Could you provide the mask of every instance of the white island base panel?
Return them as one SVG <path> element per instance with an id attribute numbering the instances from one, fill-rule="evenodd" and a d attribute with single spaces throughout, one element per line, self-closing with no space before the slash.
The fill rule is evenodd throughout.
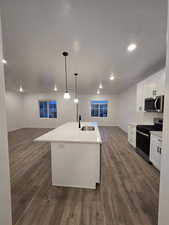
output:
<path id="1" fill-rule="evenodd" d="M 100 149 L 101 145 L 99 144 L 76 143 L 51 143 L 51 151 L 52 173 L 52 184 L 58 186 L 72 187 L 83 188 L 96 189 L 96 183 L 100 183 Z"/>

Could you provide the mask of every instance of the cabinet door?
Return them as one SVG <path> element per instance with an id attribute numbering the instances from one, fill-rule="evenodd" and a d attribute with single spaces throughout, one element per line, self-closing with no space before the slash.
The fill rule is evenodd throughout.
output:
<path id="1" fill-rule="evenodd" d="M 158 80 L 156 75 L 154 75 L 149 77 L 145 80 L 144 91 L 144 98 L 155 98 L 157 96 L 157 92 Z"/>
<path id="2" fill-rule="evenodd" d="M 130 144 L 131 140 L 131 127 L 132 126 L 128 125 L 128 141 Z"/>
<path id="3" fill-rule="evenodd" d="M 151 135 L 151 139 L 150 150 L 150 160 L 157 169 L 158 165 L 158 159 L 159 157 L 157 149 L 158 150 L 157 148 L 158 144 L 157 138 L 158 137 Z"/>
<path id="4" fill-rule="evenodd" d="M 156 151 L 157 142 L 156 138 L 152 135 L 151 134 L 150 145 L 150 161 L 154 164 L 157 158 Z"/>
<path id="5" fill-rule="evenodd" d="M 160 138 L 158 138 L 158 143 L 156 144 L 158 145 L 157 148 L 158 157 L 157 155 L 158 159 L 158 162 L 157 167 L 160 172 L 161 164 L 161 160 L 162 146 L 162 139 Z"/>
<path id="6" fill-rule="evenodd" d="M 140 81 L 137 85 L 137 98 L 136 111 L 139 112 L 143 112 L 144 110 L 144 82 L 142 81 L 141 83 Z"/>
<path id="7" fill-rule="evenodd" d="M 159 138 L 156 136 L 151 135 L 150 150 L 150 160 L 157 169 L 160 170 L 161 154 L 161 139 L 159 143 Z"/>
<path id="8" fill-rule="evenodd" d="M 146 97 L 151 97 L 155 98 L 156 96 L 163 95 L 165 91 L 165 70 L 162 70 L 148 78 L 146 83 L 146 89 L 145 94 L 146 92 Z"/>
<path id="9" fill-rule="evenodd" d="M 166 75 L 165 70 L 161 71 L 160 71 L 158 75 L 158 80 L 157 84 L 158 82 L 157 90 L 157 94 L 158 96 L 166 94 L 165 93 L 165 87 Z"/>
<path id="10" fill-rule="evenodd" d="M 157 146 L 157 162 L 156 167 L 160 172 L 161 162 L 161 147 Z"/>
<path id="11" fill-rule="evenodd" d="M 128 125 L 128 142 L 134 147 L 136 147 L 136 126 L 134 125 Z"/>

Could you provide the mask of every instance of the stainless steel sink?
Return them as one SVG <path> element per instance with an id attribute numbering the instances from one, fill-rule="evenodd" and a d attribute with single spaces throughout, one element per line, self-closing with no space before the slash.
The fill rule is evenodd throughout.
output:
<path id="1" fill-rule="evenodd" d="M 80 129 L 83 131 L 94 131 L 95 129 L 95 127 L 93 126 L 84 126 Z"/>

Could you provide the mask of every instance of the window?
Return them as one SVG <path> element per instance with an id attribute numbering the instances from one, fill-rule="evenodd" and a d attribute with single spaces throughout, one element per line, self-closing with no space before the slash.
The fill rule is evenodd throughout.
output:
<path id="1" fill-rule="evenodd" d="M 107 117 L 108 113 L 108 101 L 91 101 L 91 117 Z"/>
<path id="2" fill-rule="evenodd" d="M 40 118 L 57 118 L 57 102 L 53 100 L 49 101 L 39 101 L 39 106 Z"/>

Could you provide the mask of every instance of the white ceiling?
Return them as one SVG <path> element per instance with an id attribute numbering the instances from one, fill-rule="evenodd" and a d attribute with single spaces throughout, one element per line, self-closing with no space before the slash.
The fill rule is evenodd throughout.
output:
<path id="1" fill-rule="evenodd" d="M 8 90 L 16 90 L 21 82 L 25 91 L 32 92 L 38 91 L 43 92 L 51 91 L 55 83 L 60 91 L 64 91 L 64 59 L 62 55 L 63 50 L 69 50 L 68 67 L 69 88 L 73 90 L 74 86 L 73 73 L 79 73 L 79 92 L 85 94 L 96 93 L 100 80 L 103 84 L 103 88 L 102 93 L 111 94 L 116 94 L 145 77 L 150 73 L 159 69 L 165 65 L 166 34 L 167 14 L 167 0 L 62 0 L 0 0 L 0 5 L 2 17 L 2 22 L 4 49 L 4 58 L 8 60 L 8 64 L 5 68 L 6 84 Z M 137 43 L 138 47 L 135 51 L 129 54 L 126 50 L 127 45 L 132 42 Z M 109 80 L 110 72 L 114 72 L 116 77 L 114 81 Z"/>

